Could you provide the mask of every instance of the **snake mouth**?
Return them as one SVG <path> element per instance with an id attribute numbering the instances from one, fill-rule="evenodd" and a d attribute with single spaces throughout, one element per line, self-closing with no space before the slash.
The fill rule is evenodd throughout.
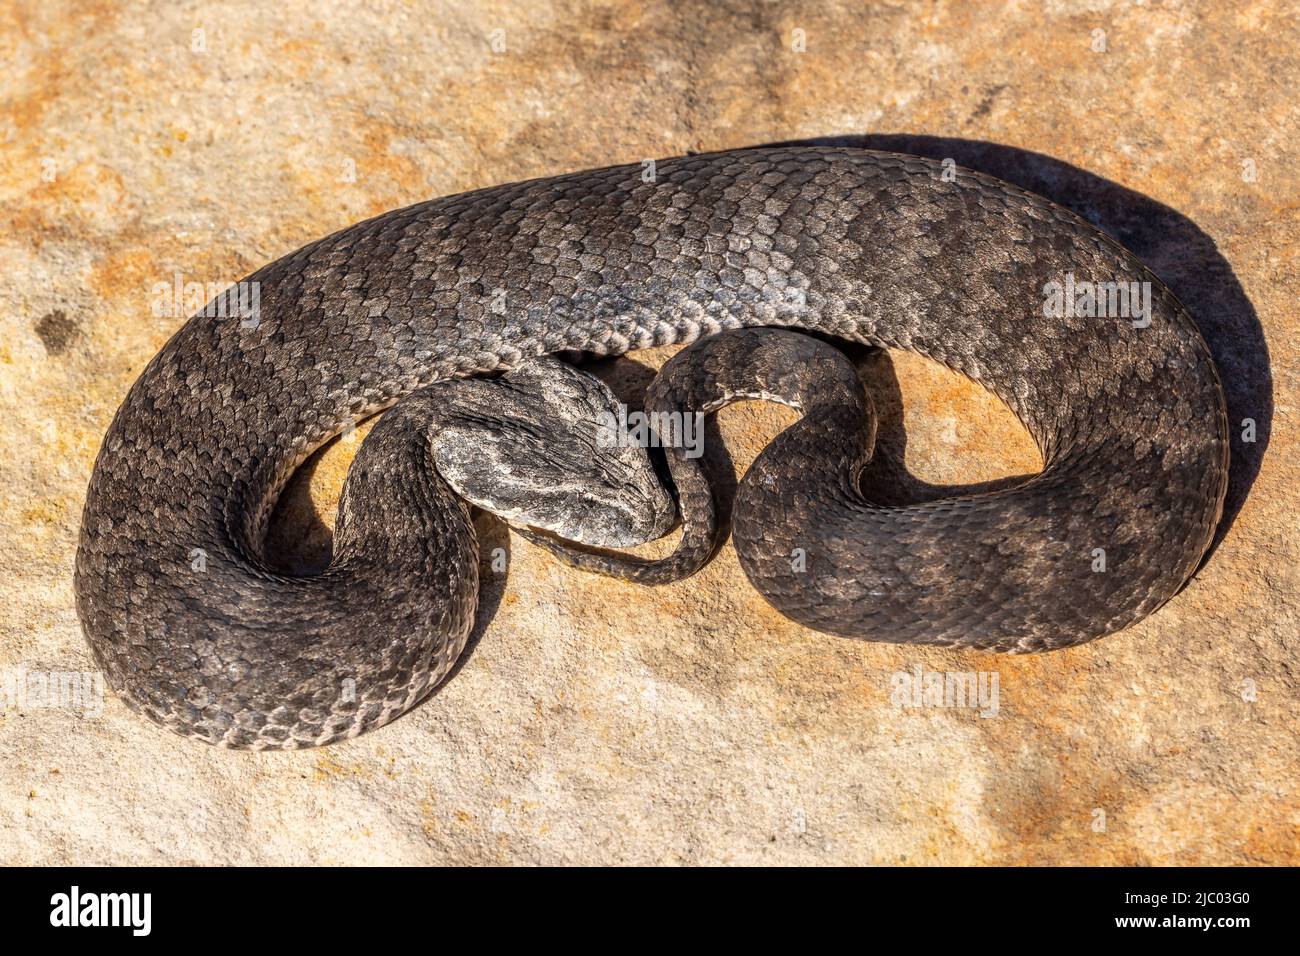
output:
<path id="1" fill-rule="evenodd" d="M 591 548 L 630 548 L 644 545 L 666 536 L 677 525 L 677 510 L 672 498 L 661 485 L 651 489 L 639 489 L 615 501 L 603 500 L 587 494 L 578 494 L 573 508 L 565 507 L 563 513 L 542 514 L 530 509 L 513 509 L 503 511 L 490 507 L 478 506 L 499 518 L 512 528 L 522 533 L 544 536 L 558 544 L 583 546 Z"/>

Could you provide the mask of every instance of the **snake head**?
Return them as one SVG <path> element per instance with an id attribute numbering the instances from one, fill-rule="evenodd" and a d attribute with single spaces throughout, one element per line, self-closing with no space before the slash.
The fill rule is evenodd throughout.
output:
<path id="1" fill-rule="evenodd" d="M 541 356 L 498 378 L 452 380 L 435 386 L 441 391 L 440 421 L 432 436 L 432 456 L 439 473 L 462 498 L 510 523 L 543 530 L 584 545 L 606 548 L 636 546 L 665 535 L 676 522 L 676 506 L 657 476 L 645 448 L 611 440 L 609 423 L 618 417 L 618 400 L 602 381 L 553 358 Z"/>

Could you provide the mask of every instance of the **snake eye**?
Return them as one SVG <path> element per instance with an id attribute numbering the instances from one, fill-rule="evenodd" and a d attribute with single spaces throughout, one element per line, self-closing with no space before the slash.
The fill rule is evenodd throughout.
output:
<path id="1" fill-rule="evenodd" d="M 512 523 L 548 531 L 568 540 L 595 547 L 627 547 L 645 543 L 666 534 L 677 518 L 674 501 L 659 481 L 645 448 L 625 442 L 610 442 L 609 422 L 618 417 L 618 400 L 600 380 L 552 358 L 538 358 L 497 379 L 473 379 L 447 382 L 441 387 L 447 404 L 432 440 L 432 456 L 439 473 L 463 499 Z"/>

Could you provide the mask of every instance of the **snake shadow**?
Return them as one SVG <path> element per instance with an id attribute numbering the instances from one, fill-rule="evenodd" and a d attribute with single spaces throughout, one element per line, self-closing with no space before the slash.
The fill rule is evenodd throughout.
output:
<path id="1" fill-rule="evenodd" d="M 762 144 L 766 146 L 841 146 L 907 153 L 940 160 L 950 158 L 958 164 L 1035 192 L 1078 214 L 1136 254 L 1172 290 L 1192 316 L 1209 347 L 1220 374 L 1228 410 L 1231 458 L 1224 512 L 1205 560 L 1213 554 L 1232 526 L 1250 492 L 1269 444 L 1274 407 L 1272 375 L 1268 349 L 1258 317 L 1234 272 L 1211 238 L 1188 217 L 1138 192 L 1041 153 L 977 140 L 909 134 L 869 134 L 835 136 Z M 885 460 L 897 457 L 905 440 L 899 424 L 882 414 L 880 439 Z M 937 492 L 898 469 L 896 460 L 881 466 L 904 480 L 903 496 L 920 500 Z M 1247 419 L 1254 422 L 1254 441 L 1244 441 Z M 875 370 L 876 382 L 888 384 L 889 373 Z M 965 493 L 977 487 L 947 488 L 945 494 Z M 886 388 L 885 401 L 881 405 L 892 405 L 892 396 Z"/>

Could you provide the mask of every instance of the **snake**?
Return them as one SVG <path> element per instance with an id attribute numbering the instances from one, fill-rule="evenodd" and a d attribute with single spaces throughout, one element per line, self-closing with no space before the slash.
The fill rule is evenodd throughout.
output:
<path id="1" fill-rule="evenodd" d="M 88 485 L 73 579 L 81 628 L 110 688 L 132 709 L 179 735 L 223 747 L 259 750 L 322 746 L 382 726 L 430 697 L 461 657 L 476 616 L 481 575 L 473 509 L 496 511 L 524 536 L 574 566 L 650 585 L 683 579 L 707 562 L 724 534 L 707 469 L 671 426 L 748 398 L 782 402 L 799 414 L 753 461 L 735 492 L 731 537 L 747 579 L 777 612 L 816 631 L 869 641 L 1017 654 L 1069 647 L 1130 627 L 1176 595 L 1204 559 L 1223 509 L 1229 465 L 1227 412 L 1217 369 L 1192 317 L 1147 266 L 1098 228 L 1045 198 L 953 163 L 863 149 L 790 146 L 697 154 L 494 186 L 390 211 L 303 246 L 236 284 L 259 291 L 255 317 L 238 312 L 234 285 L 184 322 L 134 382 L 107 430 Z M 910 504 L 869 500 L 858 481 L 872 455 L 877 413 L 844 343 L 914 352 L 980 384 L 1013 412 L 1040 449 L 1042 470 L 1006 486 Z M 329 567 L 310 575 L 285 570 L 265 549 L 269 515 L 293 472 L 323 443 L 382 411 L 354 457 L 342 489 Z M 570 360 L 682 345 L 650 384 L 640 411 L 653 426 L 635 442 L 608 427 L 613 394 Z M 626 550 L 681 525 L 666 557 Z"/>

